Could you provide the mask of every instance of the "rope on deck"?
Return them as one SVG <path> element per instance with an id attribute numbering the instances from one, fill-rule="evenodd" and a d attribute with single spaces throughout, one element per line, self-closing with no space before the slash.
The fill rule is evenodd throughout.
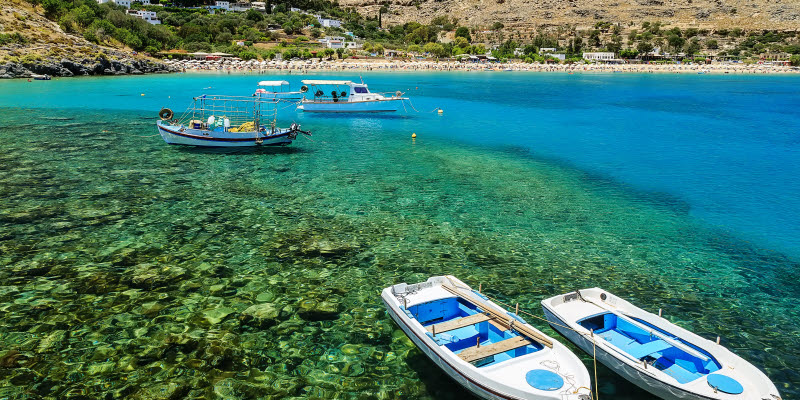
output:
<path id="1" fill-rule="evenodd" d="M 593 332 L 588 335 L 572 328 L 559 323 L 548 320 L 545 318 L 532 314 L 518 308 L 518 303 L 517 306 L 518 313 L 544 321 L 552 325 L 556 325 L 571 330 L 585 338 L 590 339 L 593 345 L 593 359 L 595 388 L 594 399 L 599 400 L 599 388 L 598 390 L 599 383 L 597 375 L 596 343 Z M 502 302 L 497 299 L 487 295 L 484 293 L 481 294 L 497 304 L 510 309 L 513 307 Z M 581 389 L 579 388 L 573 393 L 576 393 Z"/>

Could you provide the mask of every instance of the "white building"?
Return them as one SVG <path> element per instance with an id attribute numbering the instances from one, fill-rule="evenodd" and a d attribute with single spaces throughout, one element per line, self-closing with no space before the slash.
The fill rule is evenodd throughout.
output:
<path id="1" fill-rule="evenodd" d="M 151 5 L 151 1 L 149 0 L 136 0 L 139 2 L 143 5 L 147 5 L 147 6 Z"/>
<path id="2" fill-rule="evenodd" d="M 229 5 L 229 9 L 232 11 L 243 12 L 245 12 L 251 9 L 251 8 L 250 4 L 246 3 L 234 3 Z"/>
<path id="3" fill-rule="evenodd" d="M 119 6 L 122 6 L 126 8 L 126 9 L 130 9 L 131 4 L 131 0 L 110 0 L 114 3 Z"/>
<path id="4" fill-rule="evenodd" d="M 230 10 L 230 2 L 228 1 L 215 1 L 215 7 L 216 5 L 219 9 L 223 9 L 227 11 Z"/>
<path id="5" fill-rule="evenodd" d="M 556 52 L 556 48 L 544 48 L 544 47 L 539 49 L 539 54 L 548 53 L 552 53 Z"/>
<path id="6" fill-rule="evenodd" d="M 330 19 L 326 18 L 318 17 L 318 22 L 324 27 L 326 27 L 341 28 L 342 24 L 342 21 L 338 20 Z"/>
<path id="7" fill-rule="evenodd" d="M 583 52 L 583 58 L 590 61 L 609 61 L 615 59 L 615 53 L 611 52 Z"/>
<path id="8" fill-rule="evenodd" d="M 251 2 L 250 4 L 252 8 L 253 9 L 259 11 L 266 11 L 266 6 L 265 2 Z"/>
<path id="9" fill-rule="evenodd" d="M 157 13 L 152 11 L 136 10 L 130 10 L 130 9 L 126 11 L 128 15 L 130 15 L 144 20 L 149 23 L 154 25 L 161 24 L 160 20 L 157 17 Z"/>

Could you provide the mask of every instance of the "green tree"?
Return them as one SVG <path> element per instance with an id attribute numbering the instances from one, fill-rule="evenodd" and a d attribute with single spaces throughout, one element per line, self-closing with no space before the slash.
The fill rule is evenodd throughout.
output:
<path id="1" fill-rule="evenodd" d="M 498 21 L 493 24 L 491 28 L 493 29 L 491 30 L 502 30 L 500 29 L 504 28 L 504 24 Z"/>
<path id="2" fill-rule="evenodd" d="M 384 54 L 384 47 L 380 44 L 376 44 L 373 48 L 373 52 L 380 56 Z"/>
<path id="3" fill-rule="evenodd" d="M 647 41 L 642 41 L 637 44 L 637 45 L 636 49 L 639 54 L 641 54 L 645 55 L 653 50 L 653 44 Z"/>
<path id="4" fill-rule="evenodd" d="M 469 30 L 467 27 L 460 27 L 456 29 L 455 35 L 456 39 L 460 37 L 466 39 L 467 42 L 471 42 L 471 38 Z"/>
<path id="5" fill-rule="evenodd" d="M 708 39 L 705 44 L 707 49 L 718 49 L 719 47 L 717 40 L 712 39 Z"/>
<path id="6" fill-rule="evenodd" d="M 682 48 L 685 43 L 685 39 L 673 33 L 667 37 L 667 42 L 672 49 L 677 52 L 678 51 Z"/>
<path id="7" fill-rule="evenodd" d="M 792 55 L 789 60 L 790 64 L 795 67 L 800 66 L 800 55 Z"/>

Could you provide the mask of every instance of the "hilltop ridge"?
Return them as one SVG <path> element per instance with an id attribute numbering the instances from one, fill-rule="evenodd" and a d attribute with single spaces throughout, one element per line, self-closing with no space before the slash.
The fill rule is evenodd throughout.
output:
<path id="1" fill-rule="evenodd" d="M 338 0 L 341 7 L 353 7 L 363 15 L 376 16 L 382 6 L 386 6 L 389 11 L 383 15 L 383 23 L 395 24 L 415 21 L 425 23 L 438 16 L 445 15 L 457 18 L 461 25 L 487 29 L 497 21 L 509 28 L 521 30 L 556 26 L 589 27 L 600 21 L 626 26 L 638 25 L 645 21 L 659 21 L 666 25 L 682 27 L 693 27 L 709 29 L 723 28 L 727 29 L 738 28 L 749 30 L 787 30 L 796 31 L 800 26 L 800 2 L 789 0 L 388 0 L 381 2 L 374 0 Z"/>

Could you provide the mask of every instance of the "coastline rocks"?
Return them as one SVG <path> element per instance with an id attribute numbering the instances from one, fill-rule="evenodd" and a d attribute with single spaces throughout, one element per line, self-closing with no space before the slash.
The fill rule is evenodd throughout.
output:
<path id="1" fill-rule="evenodd" d="M 110 60 L 99 57 L 93 60 L 87 59 L 80 60 L 58 59 L 48 58 L 34 62 L 21 63 L 11 62 L 0 64 L 0 79 L 29 78 L 36 74 L 58 77 L 64 77 L 98 75 L 118 75 L 133 74 L 137 75 L 151 73 L 164 73 L 173 72 L 178 69 L 164 64 L 147 60 L 136 60 L 132 59 Z"/>

